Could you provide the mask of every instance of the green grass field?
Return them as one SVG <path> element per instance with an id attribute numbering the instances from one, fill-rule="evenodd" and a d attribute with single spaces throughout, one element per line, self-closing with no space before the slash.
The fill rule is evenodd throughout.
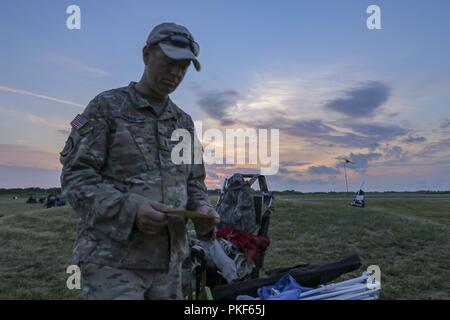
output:
<path id="1" fill-rule="evenodd" d="M 382 278 L 381 299 L 450 299 L 450 194 L 367 194 L 367 207 L 363 209 L 348 207 L 349 198 L 341 195 L 325 194 L 278 194 L 275 200 L 276 210 L 273 215 L 269 233 L 272 242 L 266 257 L 265 265 L 266 269 L 337 259 L 352 252 L 358 252 L 364 265 L 360 270 L 344 275 L 342 279 L 357 276 L 368 266 L 374 264 L 381 268 Z M 79 291 L 66 289 L 66 268 L 71 262 L 71 254 L 76 220 L 73 211 L 69 208 L 43 209 L 41 204 L 25 204 L 25 197 L 13 201 L 11 196 L 1 195 L 0 203 L 0 299 L 81 299 Z"/>

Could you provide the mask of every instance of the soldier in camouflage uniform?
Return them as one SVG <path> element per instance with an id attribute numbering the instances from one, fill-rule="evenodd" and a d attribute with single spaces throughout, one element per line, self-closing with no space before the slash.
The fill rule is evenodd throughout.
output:
<path id="1" fill-rule="evenodd" d="M 126 87 L 115 89 L 101 93 L 90 102 L 84 112 L 72 121 L 72 130 L 60 157 L 63 168 L 61 178 L 63 193 L 80 218 L 74 250 L 75 262 L 80 265 L 82 274 L 82 292 L 87 299 L 182 299 L 181 265 L 189 253 L 186 230 L 186 218 L 168 215 L 164 212 L 169 208 L 183 208 L 203 213 L 211 219 L 192 219 L 199 238 L 207 239 L 214 236 L 214 227 L 219 221 L 217 214 L 209 202 L 205 182 L 205 169 L 203 163 L 194 164 L 194 148 L 191 163 L 173 164 L 170 152 L 179 141 L 171 141 L 171 133 L 178 128 L 189 130 L 192 142 L 196 138 L 192 118 L 176 105 L 168 96 L 181 82 L 191 62 L 200 71 L 200 64 L 197 58 L 199 48 L 191 34 L 185 27 L 171 23 L 163 23 L 153 28 L 142 51 L 145 69 L 140 82 L 132 82 Z"/>

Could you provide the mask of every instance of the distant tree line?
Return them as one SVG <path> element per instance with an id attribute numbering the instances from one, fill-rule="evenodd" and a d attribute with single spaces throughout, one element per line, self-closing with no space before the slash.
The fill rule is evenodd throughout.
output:
<path id="1" fill-rule="evenodd" d="M 28 195 L 35 194 L 51 194 L 49 193 L 57 194 L 61 194 L 61 188 L 41 188 L 31 187 L 29 188 L 0 188 L 0 194 Z M 450 194 L 450 190 L 446 191 L 424 190 L 420 190 L 416 191 L 371 191 L 367 193 L 374 194 L 383 194 L 398 193 L 433 194 Z M 293 190 L 285 190 L 283 191 L 273 191 L 274 194 L 324 194 L 345 195 L 347 192 L 337 192 L 333 191 L 325 192 L 304 192 Z M 221 189 L 209 189 L 208 192 L 211 195 L 217 195 L 221 193 Z"/>
<path id="2" fill-rule="evenodd" d="M 450 194 L 450 190 L 445 191 L 427 190 L 420 190 L 416 191 L 369 191 L 365 193 L 374 194 L 385 194 L 400 193 L 421 194 Z M 337 192 L 333 191 L 325 192 L 304 192 L 292 190 L 286 190 L 282 191 L 273 191 L 274 194 L 307 194 L 311 195 L 318 194 L 344 195 L 348 193 L 346 192 Z M 355 193 L 357 192 L 349 191 L 349 193 Z"/>
<path id="3" fill-rule="evenodd" d="M 61 192 L 61 188 L 41 188 L 32 187 L 28 188 L 9 188 L 11 189 L 4 188 L 0 188 L 0 194 L 13 194 L 18 196 L 20 195 L 24 195 L 45 194 L 49 194 L 51 193 L 56 194 L 60 194 Z"/>

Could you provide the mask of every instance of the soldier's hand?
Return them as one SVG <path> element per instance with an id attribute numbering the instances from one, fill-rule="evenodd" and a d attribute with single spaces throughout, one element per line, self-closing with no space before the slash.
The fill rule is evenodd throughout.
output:
<path id="1" fill-rule="evenodd" d="M 168 217 L 164 211 L 168 209 L 166 206 L 160 203 L 152 201 L 149 201 L 142 204 L 138 209 L 136 217 L 135 223 L 138 229 L 143 232 L 149 234 L 155 234 L 159 232 L 163 228 L 167 225 L 168 221 Z"/>
<path id="2" fill-rule="evenodd" d="M 214 228 L 220 221 L 220 217 L 219 215 L 214 208 L 207 206 L 202 206 L 196 210 L 197 212 L 202 213 L 207 216 L 211 218 L 210 219 L 202 218 L 192 219 L 197 234 L 201 236 L 204 236 L 210 233 Z"/>

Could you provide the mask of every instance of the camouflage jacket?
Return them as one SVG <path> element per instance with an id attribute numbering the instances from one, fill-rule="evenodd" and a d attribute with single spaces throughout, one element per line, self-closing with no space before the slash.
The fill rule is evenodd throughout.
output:
<path id="1" fill-rule="evenodd" d="M 171 160 L 171 150 L 179 141 L 171 141 L 172 130 L 179 128 L 187 129 L 191 135 L 191 141 L 196 138 L 194 132 L 194 125 L 191 117 L 174 104 L 169 98 L 167 106 L 160 116 L 156 116 L 148 102 L 135 90 L 135 83 L 131 82 L 129 86 L 104 92 L 95 97 L 88 105 L 81 116 L 87 123 L 72 130 L 60 155 L 62 166 L 61 182 L 63 193 L 80 218 L 77 230 L 77 237 L 74 249 L 75 263 L 90 262 L 126 268 L 147 269 L 167 269 L 170 261 L 183 260 L 188 254 L 186 227 L 186 220 L 181 217 L 171 217 L 167 228 L 155 235 L 148 235 L 137 230 L 135 226 L 135 218 L 138 207 L 145 201 L 151 200 L 163 203 L 168 206 L 193 210 L 203 205 L 210 206 L 204 181 L 205 177 L 205 169 L 203 164 L 187 164 L 175 165 Z"/>

